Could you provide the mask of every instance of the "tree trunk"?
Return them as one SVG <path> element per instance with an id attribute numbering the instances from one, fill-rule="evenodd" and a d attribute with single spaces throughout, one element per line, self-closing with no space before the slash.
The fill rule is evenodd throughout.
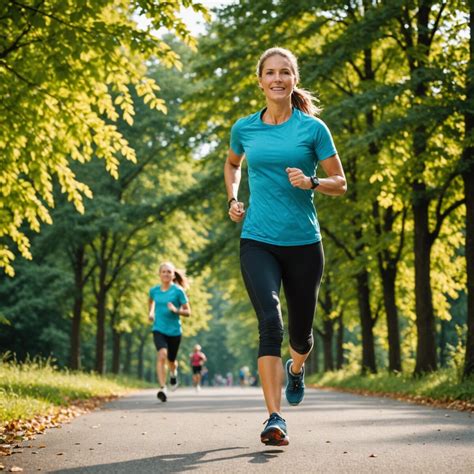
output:
<path id="1" fill-rule="evenodd" d="M 106 315 L 106 299 L 107 291 L 106 286 L 107 264 L 103 259 L 99 269 L 98 291 L 96 295 L 96 322 L 97 326 L 96 331 L 96 360 L 95 369 L 98 374 L 105 374 L 105 353 L 106 333 L 105 329 Z"/>
<path id="2" fill-rule="evenodd" d="M 465 172 L 463 176 L 466 201 L 466 239 L 465 250 L 467 269 L 467 332 L 466 349 L 464 369 L 464 377 L 474 376 L 474 163 L 474 148 L 471 148 L 470 153 L 471 164 L 469 172 Z"/>
<path id="3" fill-rule="evenodd" d="M 147 337 L 148 333 L 148 331 L 141 334 L 140 335 L 140 340 L 138 350 L 138 358 L 137 375 L 139 379 L 143 379 L 144 377 L 144 350 Z"/>
<path id="4" fill-rule="evenodd" d="M 338 326 L 336 344 L 336 366 L 337 370 L 342 370 L 344 362 L 343 339 L 344 332 L 343 313 L 341 312 L 337 319 L 338 321 Z"/>
<path id="5" fill-rule="evenodd" d="M 82 314 L 83 300 L 84 274 L 84 265 L 85 267 L 84 257 L 85 253 L 84 246 L 81 246 L 76 249 L 74 256 L 73 269 L 74 267 L 74 295 L 73 316 L 71 328 L 71 333 L 70 366 L 72 370 L 80 370 L 81 366 L 80 353 L 80 331 Z"/>
<path id="6" fill-rule="evenodd" d="M 435 319 L 433 307 L 430 275 L 431 257 L 431 248 L 428 218 L 429 206 L 429 200 L 425 198 L 426 188 L 423 182 L 415 182 L 413 189 L 414 193 L 413 202 L 414 224 L 415 287 L 416 324 L 417 328 L 417 348 L 415 374 L 417 375 L 437 370 Z"/>
<path id="7" fill-rule="evenodd" d="M 126 333 L 125 338 L 125 352 L 124 369 L 124 373 L 129 374 L 131 374 L 132 352 L 133 338 L 133 337 L 132 333 Z"/>
<path id="8" fill-rule="evenodd" d="M 333 327 L 334 321 L 326 317 L 323 322 L 324 331 L 323 336 L 324 360 L 324 371 L 334 371 L 333 345 L 333 337 L 334 331 Z"/>
<path id="9" fill-rule="evenodd" d="M 463 169 L 462 174 L 464 185 L 464 191 L 466 202 L 466 235 L 465 250 L 467 273 L 467 334 L 466 349 L 464 369 L 463 377 L 474 376 L 474 147 L 472 146 L 466 146 L 463 152 Z M 472 104 L 474 100 L 474 1 L 469 1 L 470 13 L 469 23 L 470 27 L 470 55 L 467 69 L 466 88 L 466 103 Z M 472 136 L 474 132 L 474 114 L 471 107 L 465 114 L 465 134 L 466 138 L 472 140 Z"/>
<path id="10" fill-rule="evenodd" d="M 446 361 L 447 357 L 446 351 L 447 339 L 446 334 L 447 336 L 447 323 L 445 320 L 441 320 L 440 326 L 439 341 L 438 348 L 439 346 L 439 364 L 441 368 L 447 367 L 446 366 Z"/>
<path id="11" fill-rule="evenodd" d="M 369 293 L 369 278 L 367 270 L 362 270 L 357 276 L 357 287 L 359 312 L 361 321 L 362 341 L 362 373 L 364 374 L 368 372 L 373 373 L 377 373 L 375 354 L 375 349 L 373 331 L 373 327 L 374 323 L 371 312 Z"/>
<path id="12" fill-rule="evenodd" d="M 396 278 L 396 268 L 389 268 L 382 271 L 382 278 L 384 305 L 386 314 L 389 351 L 389 371 L 394 372 L 401 372 L 402 370 L 401 360 L 400 339 L 398 316 L 398 312 L 396 304 L 395 288 Z"/>
<path id="13" fill-rule="evenodd" d="M 120 362 L 121 340 L 121 333 L 114 328 L 112 328 L 113 347 L 112 356 L 112 373 L 116 374 L 120 374 Z"/>
<path id="14" fill-rule="evenodd" d="M 313 337 L 314 339 L 313 347 L 311 352 L 305 362 L 305 370 L 308 375 L 313 374 L 318 372 L 318 351 L 319 345 L 316 340 L 317 336 L 317 331 L 314 331 Z"/>

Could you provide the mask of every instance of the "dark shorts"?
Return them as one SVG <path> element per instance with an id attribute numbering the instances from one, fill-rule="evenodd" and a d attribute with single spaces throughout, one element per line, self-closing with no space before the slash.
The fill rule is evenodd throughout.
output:
<path id="1" fill-rule="evenodd" d="M 181 336 L 170 336 L 162 333 L 158 331 L 153 331 L 154 342 L 157 352 L 164 348 L 167 349 L 167 357 L 169 361 L 173 362 L 176 360 L 179 347 L 181 340 Z"/>
<path id="2" fill-rule="evenodd" d="M 194 374 L 200 374 L 202 369 L 202 366 L 192 366 L 193 375 Z"/>

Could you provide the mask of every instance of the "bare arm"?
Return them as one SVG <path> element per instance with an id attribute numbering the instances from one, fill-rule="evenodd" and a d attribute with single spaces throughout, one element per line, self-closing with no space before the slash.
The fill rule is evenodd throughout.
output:
<path id="1" fill-rule="evenodd" d="M 245 214 L 243 203 L 239 202 L 237 197 L 241 178 L 241 164 L 244 158 L 244 155 L 239 156 L 230 149 L 224 166 L 224 176 L 228 201 L 234 199 L 229 208 L 229 216 L 232 221 L 236 222 L 240 222 L 243 218 Z"/>
<path id="2" fill-rule="evenodd" d="M 328 177 L 319 179 L 319 186 L 315 189 L 320 193 L 333 196 L 343 195 L 347 190 L 347 184 L 344 171 L 339 157 L 337 154 L 320 162 L 323 169 L 327 176 Z"/>
<path id="3" fill-rule="evenodd" d="M 326 178 L 319 178 L 319 184 L 314 190 L 324 194 L 334 196 L 342 195 L 346 192 L 347 188 L 346 180 L 342 165 L 338 155 L 336 154 L 320 162 L 323 169 L 327 176 Z M 292 185 L 301 189 L 311 189 L 311 184 L 310 177 L 305 175 L 299 168 L 287 168 L 288 177 Z"/>
<path id="4" fill-rule="evenodd" d="M 154 300 L 150 298 L 149 297 L 148 304 L 148 309 L 149 319 L 150 321 L 154 321 Z"/>

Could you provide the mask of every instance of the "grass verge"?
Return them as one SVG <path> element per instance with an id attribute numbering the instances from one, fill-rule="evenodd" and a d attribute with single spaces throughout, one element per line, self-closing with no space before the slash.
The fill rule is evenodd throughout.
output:
<path id="1" fill-rule="evenodd" d="M 46 428 L 57 425 L 91 409 L 103 402 L 137 389 L 150 387 L 149 383 L 121 376 L 102 376 L 84 373 L 59 370 L 49 362 L 36 360 L 21 364 L 13 361 L 5 361 L 0 358 L 0 443 L 9 443 L 13 440 L 21 440 L 42 431 Z"/>
<path id="2" fill-rule="evenodd" d="M 394 374 L 383 372 L 363 376 L 350 369 L 345 369 L 338 371 L 312 375 L 307 378 L 307 383 L 315 386 L 343 390 L 361 394 L 385 396 L 427 404 L 437 405 L 473 411 L 474 407 L 474 378 L 460 382 L 458 372 L 454 369 L 443 369 L 436 372 L 415 378 L 410 374 Z"/>

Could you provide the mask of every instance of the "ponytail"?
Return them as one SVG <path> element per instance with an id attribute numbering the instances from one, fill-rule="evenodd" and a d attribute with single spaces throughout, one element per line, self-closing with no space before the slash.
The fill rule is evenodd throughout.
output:
<path id="1" fill-rule="evenodd" d="M 293 107 L 300 110 L 305 113 L 309 115 L 319 115 L 322 109 L 315 104 L 315 102 L 318 102 L 318 99 L 312 95 L 309 91 L 299 88 L 295 87 L 292 93 L 291 98 L 291 103 Z"/>
<path id="2" fill-rule="evenodd" d="M 183 269 L 176 269 L 174 270 L 175 274 L 175 277 L 173 281 L 180 285 L 183 289 L 188 289 L 189 285 L 189 283 L 188 279 L 185 274 L 185 270 Z"/>

